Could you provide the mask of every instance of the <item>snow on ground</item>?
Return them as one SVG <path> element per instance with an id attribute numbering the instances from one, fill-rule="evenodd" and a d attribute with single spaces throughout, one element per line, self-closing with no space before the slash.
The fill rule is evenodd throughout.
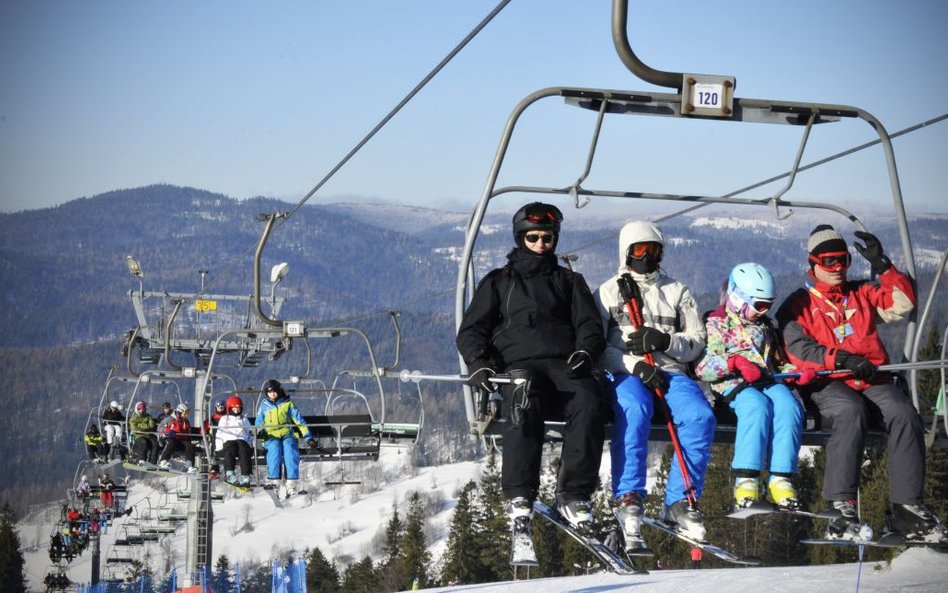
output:
<path id="1" fill-rule="evenodd" d="M 863 593 L 946 593 L 948 589 L 948 555 L 928 549 L 916 548 L 904 552 L 893 560 L 891 566 L 881 562 L 863 564 L 861 570 L 858 563 L 809 567 L 730 568 L 713 569 L 653 571 L 646 575 L 622 576 L 606 573 L 574 577 L 542 579 L 537 580 L 435 588 L 431 592 L 522 593 L 708 593 L 712 592 L 729 593 L 842 593 L 852 591 Z"/>

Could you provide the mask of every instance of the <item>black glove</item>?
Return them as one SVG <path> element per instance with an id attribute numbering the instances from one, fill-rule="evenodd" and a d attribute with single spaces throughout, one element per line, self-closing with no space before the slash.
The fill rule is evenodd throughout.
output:
<path id="1" fill-rule="evenodd" d="M 865 381 L 870 380 L 874 375 L 875 371 L 875 367 L 872 363 L 862 356 L 856 355 L 841 350 L 836 353 L 836 369 L 845 369 L 851 371 L 854 378 Z"/>
<path id="2" fill-rule="evenodd" d="M 491 393 L 497 389 L 497 385 L 488 380 L 496 375 L 496 371 L 491 365 L 484 363 L 472 365 L 472 368 L 478 369 L 469 375 L 467 382 L 471 387 L 478 388 Z"/>
<path id="3" fill-rule="evenodd" d="M 633 373 L 640 378 L 645 385 L 651 389 L 663 392 L 667 391 L 668 385 L 668 379 L 666 374 L 660 369 L 643 361 L 639 361 L 634 365 Z"/>
<path id="4" fill-rule="evenodd" d="M 670 347 L 671 336 L 657 329 L 649 327 L 642 327 L 631 334 L 626 344 L 631 353 L 639 356 L 656 351 L 665 351 Z"/>
<path id="5" fill-rule="evenodd" d="M 309 437 L 306 442 L 309 448 L 313 449 L 318 448 L 319 444 L 317 440 L 315 438 Z"/>
<path id="6" fill-rule="evenodd" d="M 854 246 L 859 253 L 870 263 L 873 273 L 879 275 L 886 271 L 892 265 L 890 259 L 884 255 L 881 243 L 876 236 L 870 233 L 861 231 L 855 231 L 856 238 L 863 239 L 865 246 L 855 241 Z"/>
<path id="7" fill-rule="evenodd" d="M 578 350 L 571 354 L 567 362 L 568 373 L 571 378 L 580 378 L 590 376 L 593 366 L 592 360 L 589 354 L 583 350 Z"/>
<path id="8" fill-rule="evenodd" d="M 259 430 L 257 434 L 257 437 L 261 440 L 265 440 L 268 438 L 268 434 L 266 430 Z"/>

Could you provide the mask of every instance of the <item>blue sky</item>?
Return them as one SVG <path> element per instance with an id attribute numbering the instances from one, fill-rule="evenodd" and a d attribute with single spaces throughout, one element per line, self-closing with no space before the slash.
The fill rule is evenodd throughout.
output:
<path id="1" fill-rule="evenodd" d="M 497 0 L 313 1 L 309 2 L 0 0 L 0 212 L 40 208 L 107 191 L 161 182 L 198 187 L 238 198 L 265 195 L 297 202 L 497 4 Z M 630 1 L 630 33 L 633 49 L 651 68 L 737 77 L 737 96 L 856 105 L 877 116 L 891 133 L 948 111 L 948 4 L 939 0 L 871 1 L 852 0 L 713 5 L 695 0 L 669 3 Z M 365 198 L 468 210 L 479 199 L 507 116 L 520 99 L 540 88 L 559 85 L 664 91 L 634 77 L 618 60 L 610 38 L 610 0 L 515 0 L 309 202 L 313 203 Z M 787 170 L 796 154 L 802 130 L 781 126 L 615 117 L 607 120 L 588 188 L 718 195 Z M 584 168 L 595 115 L 548 98 L 519 123 L 499 184 L 570 185 Z M 948 212 L 948 121 L 894 141 L 908 210 Z M 892 203 L 879 148 L 800 176 L 786 199 L 839 201 L 846 204 Z M 804 163 L 875 138 L 869 125 L 846 121 L 813 132 Z M 782 183 L 749 195 L 762 198 Z"/>

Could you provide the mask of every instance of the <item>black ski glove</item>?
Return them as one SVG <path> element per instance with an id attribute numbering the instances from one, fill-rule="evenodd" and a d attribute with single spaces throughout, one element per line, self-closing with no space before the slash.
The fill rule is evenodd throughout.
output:
<path id="1" fill-rule="evenodd" d="M 633 368 L 633 373 L 640 378 L 645 385 L 651 389 L 660 391 L 664 393 L 667 389 L 669 384 L 667 375 L 660 369 L 643 361 L 638 361 Z"/>
<path id="2" fill-rule="evenodd" d="M 864 357 L 839 350 L 836 354 L 836 369 L 845 369 L 851 371 L 854 378 L 865 381 L 871 380 L 875 372 L 875 366 Z"/>
<path id="3" fill-rule="evenodd" d="M 478 388 L 491 393 L 497 389 L 497 385 L 488 379 L 496 375 L 496 370 L 490 365 L 482 361 L 477 361 L 470 367 L 478 369 L 469 375 L 467 382 L 471 387 Z"/>
<path id="4" fill-rule="evenodd" d="M 870 233 L 862 231 L 855 231 L 855 236 L 864 241 L 865 245 L 855 242 L 854 246 L 859 253 L 870 263 L 872 271 L 877 275 L 881 274 L 887 270 L 892 264 L 889 258 L 884 255 L 883 248 L 877 237 Z"/>
<path id="5" fill-rule="evenodd" d="M 589 354 L 583 350 L 578 350 L 571 354 L 567 362 L 568 373 L 571 378 L 581 378 L 590 376 L 593 366 L 592 360 Z"/>
<path id="6" fill-rule="evenodd" d="M 266 430 L 259 430 L 257 434 L 257 437 L 261 440 L 265 440 L 269 437 Z"/>
<path id="7" fill-rule="evenodd" d="M 665 351 L 670 347 L 671 336 L 657 329 L 649 327 L 642 327 L 631 334 L 626 344 L 631 353 L 639 356 L 656 351 Z"/>

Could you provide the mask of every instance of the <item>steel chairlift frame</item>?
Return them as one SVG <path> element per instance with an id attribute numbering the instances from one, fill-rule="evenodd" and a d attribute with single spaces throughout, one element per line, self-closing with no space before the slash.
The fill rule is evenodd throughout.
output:
<path id="1" fill-rule="evenodd" d="M 859 119 L 870 125 L 878 134 L 885 158 L 901 244 L 906 262 L 906 274 L 914 284 L 917 276 L 911 240 L 890 136 L 880 121 L 865 110 L 846 105 L 739 98 L 732 95 L 736 83 L 732 77 L 713 76 L 657 71 L 643 64 L 631 50 L 627 36 L 628 0 L 612 0 L 612 34 L 617 53 L 624 64 L 638 77 L 657 85 L 676 88 L 677 93 L 570 87 L 549 87 L 533 92 L 520 101 L 508 117 L 492 163 L 484 191 L 469 220 L 458 270 L 455 305 L 456 331 L 460 327 L 466 307 L 471 301 L 476 283 L 472 258 L 476 241 L 490 200 L 510 192 L 571 196 L 577 208 L 582 208 L 594 197 L 675 201 L 697 204 L 721 204 L 770 206 L 780 219 L 779 207 L 790 207 L 829 210 L 841 215 L 863 230 L 868 230 L 855 215 L 840 206 L 830 203 L 792 201 L 781 198 L 792 186 L 812 126 L 849 119 Z M 580 186 L 591 170 L 602 123 L 606 113 L 743 122 L 805 126 L 805 132 L 786 186 L 771 197 L 759 199 L 587 189 Z M 598 114 L 584 172 L 573 185 L 566 187 L 509 186 L 499 188 L 495 187 L 516 124 L 527 109 L 544 98 L 561 97 L 565 103 L 594 111 Z M 696 84 L 710 84 L 722 89 L 725 104 L 719 113 L 699 113 L 692 111 Z M 904 360 L 915 362 L 918 352 L 917 307 L 908 318 L 902 355 Z M 472 388 L 464 384 L 463 389 L 466 414 L 472 434 L 477 434 L 477 404 Z M 804 444 L 824 443 L 829 433 L 809 434 L 804 432 Z M 917 380 L 912 372 L 911 394 L 918 408 Z M 664 430 L 652 430 L 651 440 L 665 440 Z M 557 424 L 547 421 L 547 428 L 553 438 L 557 437 Z M 733 434 L 716 436 L 716 440 L 733 442 Z M 458 358 L 462 376 L 468 370 L 460 354 Z M 495 433 L 500 432 L 495 421 L 488 427 Z M 948 446 L 948 439 L 940 439 L 939 446 Z"/>

